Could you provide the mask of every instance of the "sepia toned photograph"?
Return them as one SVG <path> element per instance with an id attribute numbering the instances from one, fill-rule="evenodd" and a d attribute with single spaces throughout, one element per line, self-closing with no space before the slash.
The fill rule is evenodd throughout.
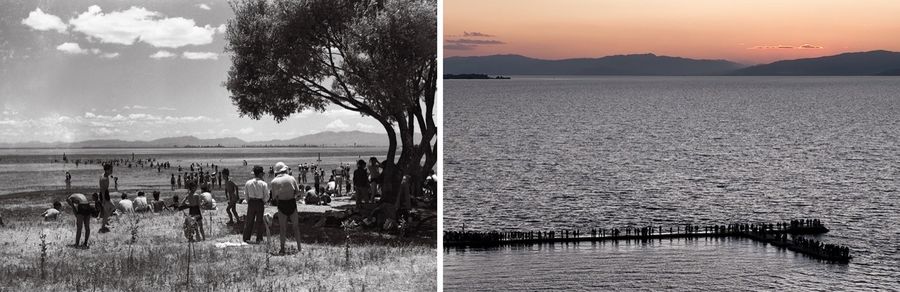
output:
<path id="1" fill-rule="evenodd" d="M 897 181 L 900 134 L 900 38 L 898 1 L 565 1 L 445 1 L 443 8 L 444 147 L 442 283 L 444 291 L 889 291 L 900 290 L 900 224 Z"/>
<path id="2" fill-rule="evenodd" d="M 0 291 L 434 291 L 438 289 L 439 126 L 438 2 L 434 0 L 242 0 L 224 1 L 0 0 L 0 182 Z"/>

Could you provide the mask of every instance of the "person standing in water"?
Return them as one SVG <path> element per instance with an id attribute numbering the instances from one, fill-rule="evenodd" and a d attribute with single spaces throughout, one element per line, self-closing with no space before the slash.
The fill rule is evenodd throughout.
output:
<path id="1" fill-rule="evenodd" d="M 176 183 L 176 179 L 173 172 L 173 174 L 171 174 L 170 182 L 171 186 L 171 190 L 175 190 Z"/>
<path id="2" fill-rule="evenodd" d="M 293 232 L 297 245 L 297 250 L 300 251 L 301 247 L 299 225 L 299 220 L 297 210 L 297 202 L 296 197 L 301 191 L 298 183 L 294 177 L 288 174 L 288 167 L 282 162 L 278 162 L 274 168 L 276 176 L 271 182 L 271 190 L 278 208 L 277 214 L 280 226 L 280 254 L 285 254 L 285 240 L 287 229 L 287 220 L 290 220 L 293 227 Z"/>
<path id="3" fill-rule="evenodd" d="M 66 190 L 71 189 L 71 175 L 67 170 L 65 174 L 65 178 Z"/>

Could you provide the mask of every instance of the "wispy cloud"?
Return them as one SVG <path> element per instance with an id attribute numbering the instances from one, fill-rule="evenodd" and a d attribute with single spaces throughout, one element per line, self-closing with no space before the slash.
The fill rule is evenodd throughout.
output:
<path id="1" fill-rule="evenodd" d="M 495 35 L 488 34 L 480 32 L 464 32 L 463 35 L 465 37 L 495 37 Z"/>
<path id="2" fill-rule="evenodd" d="M 204 3 L 200 3 L 202 4 L 198 4 L 197 7 L 204 10 L 211 10 L 211 7 Z"/>
<path id="3" fill-rule="evenodd" d="M 184 59 L 195 60 L 216 60 L 218 59 L 218 55 L 217 53 L 209 52 L 183 52 L 182 56 Z"/>
<path id="4" fill-rule="evenodd" d="M 462 38 L 464 39 L 453 39 L 445 40 L 445 43 L 458 44 L 482 45 L 488 45 L 505 44 L 504 42 L 496 40 L 490 40 L 472 39 L 468 39 Z"/>
<path id="5" fill-rule="evenodd" d="M 799 46 L 789 45 L 760 45 L 747 48 L 750 49 L 757 50 L 776 49 L 821 49 L 824 47 L 815 45 L 808 44 L 804 44 Z"/>
<path id="6" fill-rule="evenodd" d="M 502 45 L 507 43 L 496 39 L 496 35 L 480 32 L 471 32 L 465 31 L 460 35 L 445 35 L 443 47 L 445 50 L 466 51 L 477 49 L 478 47 L 483 46 Z"/>
<path id="7" fill-rule="evenodd" d="M 444 50 L 448 50 L 467 51 L 475 49 L 477 46 L 473 45 L 459 44 L 446 44 L 446 42 L 443 46 Z"/>
<path id="8" fill-rule="evenodd" d="M 164 50 L 160 50 L 153 54 L 148 57 L 155 59 L 171 58 L 176 56 L 176 55 L 170 52 Z"/>

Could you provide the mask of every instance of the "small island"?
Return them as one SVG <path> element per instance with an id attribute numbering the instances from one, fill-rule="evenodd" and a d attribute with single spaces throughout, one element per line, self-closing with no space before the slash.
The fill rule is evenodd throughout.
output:
<path id="1" fill-rule="evenodd" d="M 510 77 L 502 76 L 492 76 L 494 77 L 484 74 L 444 74 L 444 79 L 510 79 Z"/>

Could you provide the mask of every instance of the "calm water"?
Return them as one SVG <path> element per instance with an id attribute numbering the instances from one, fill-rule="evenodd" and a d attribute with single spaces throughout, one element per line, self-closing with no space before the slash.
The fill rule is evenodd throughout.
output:
<path id="1" fill-rule="evenodd" d="M 449 290 L 558 289 L 703 289 L 794 290 L 875 289 L 900 290 L 900 144 L 900 78 L 664 77 L 542 78 L 524 77 L 510 80 L 445 80 L 444 210 L 445 229 L 495 230 L 548 230 L 552 228 L 581 228 L 687 224 L 715 224 L 819 218 L 833 230 L 818 239 L 851 247 L 854 258 L 849 265 L 826 264 L 791 252 L 745 240 L 682 240 L 605 244 L 551 245 L 518 248 L 447 250 L 444 255 L 444 287 Z"/>
<path id="2" fill-rule="evenodd" d="M 72 187 L 97 187 L 99 177 L 102 172 L 100 165 L 94 164 L 76 167 L 74 163 L 62 164 L 62 154 L 66 153 L 71 162 L 76 159 L 89 160 L 130 159 L 133 152 L 136 159 L 154 158 L 161 162 L 170 162 L 173 168 L 159 172 L 154 168 L 126 167 L 122 166 L 115 169 L 113 175 L 120 177 L 120 185 L 126 189 L 155 189 L 168 187 L 170 175 L 177 172 L 177 166 L 181 165 L 186 168 L 192 163 L 220 165 L 231 169 L 234 180 L 240 182 L 250 178 L 250 168 L 254 165 L 261 165 L 267 168 L 280 161 L 286 163 L 296 171 L 296 166 L 301 163 L 318 163 L 327 170 L 334 168 L 341 164 L 352 163 L 361 158 L 366 160 L 372 156 L 382 157 L 387 149 L 382 147 L 350 147 L 346 148 L 148 148 L 82 149 L 0 149 L 0 195 L 29 191 L 65 189 L 64 177 L 66 170 L 72 174 Z M 248 162 L 248 167 L 243 166 L 244 159 Z"/>

